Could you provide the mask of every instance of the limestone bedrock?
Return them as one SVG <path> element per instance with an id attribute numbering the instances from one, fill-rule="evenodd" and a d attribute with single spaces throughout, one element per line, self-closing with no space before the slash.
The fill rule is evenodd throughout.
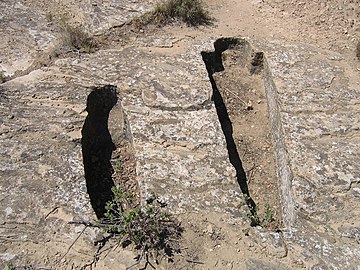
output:
<path id="1" fill-rule="evenodd" d="M 0 268 L 10 261 L 21 266 L 29 262 L 37 265 L 57 269 L 69 269 L 80 268 L 92 261 L 96 249 L 92 244 L 98 233 L 97 229 L 87 228 L 75 247 L 67 250 L 82 230 L 83 226 L 68 225 L 71 220 L 91 220 L 95 218 L 87 192 L 81 150 L 81 132 L 86 116 L 86 101 L 92 86 L 111 85 L 118 87 L 119 99 L 109 117 L 109 129 L 116 148 L 124 134 L 131 139 L 136 162 L 136 172 L 142 198 L 154 190 L 175 213 L 200 212 L 217 212 L 245 222 L 246 213 L 242 196 L 229 160 L 225 141 L 211 96 L 212 88 L 201 55 L 201 51 L 213 51 L 213 40 L 190 41 L 185 52 L 174 54 L 152 52 L 146 46 L 155 41 L 145 38 L 132 45 L 114 49 L 101 49 L 94 53 L 58 59 L 46 67 L 39 68 L 39 57 L 57 46 L 61 35 L 52 31 L 45 13 L 41 11 L 42 0 L 37 7 L 31 7 L 24 1 L 0 1 L 1 70 L 12 79 L 0 85 L 0 194 Z M 276 152 L 278 180 L 281 193 L 284 226 L 280 232 L 268 233 L 257 229 L 257 242 L 270 246 L 268 259 L 256 258 L 257 254 L 246 263 L 247 269 L 286 269 L 294 266 L 287 265 L 289 257 L 312 269 L 359 269 L 360 254 L 359 241 L 359 205 L 360 195 L 359 178 L 360 140 L 359 133 L 360 105 L 359 75 L 349 71 L 359 69 L 355 62 L 348 62 L 335 52 L 321 50 L 310 45 L 261 40 L 247 39 L 256 51 L 265 52 L 264 79 L 267 96 L 270 123 Z M 78 15 L 76 19 L 92 33 L 98 34 L 145 12 L 154 4 L 150 1 L 124 1 L 123 5 L 110 5 L 110 1 L 92 1 L 92 4 L 76 5 L 71 9 Z M 107 269 L 124 269 L 133 263 L 134 254 L 125 250 L 111 254 L 100 262 Z M 156 40 L 157 44 L 168 44 L 169 37 L 158 36 Z M 68 8 L 77 1 L 58 1 Z"/>

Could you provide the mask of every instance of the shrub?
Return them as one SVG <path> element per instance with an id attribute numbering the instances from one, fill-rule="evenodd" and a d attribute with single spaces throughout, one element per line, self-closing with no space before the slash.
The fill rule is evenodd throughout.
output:
<path id="1" fill-rule="evenodd" d="M 150 23 L 165 24 L 175 20 L 180 20 L 191 26 L 195 26 L 203 24 L 210 24 L 211 18 L 208 13 L 203 7 L 201 0 L 169 0 L 164 2 L 158 3 L 153 11 L 136 20 L 136 24 L 148 24 Z"/>
<path id="2" fill-rule="evenodd" d="M 279 223 L 275 220 L 273 211 L 270 206 L 269 204 L 265 204 L 265 206 L 264 210 L 260 212 L 258 207 L 257 206 L 253 206 L 250 204 L 248 202 L 250 198 L 248 195 L 244 194 L 243 197 L 249 208 L 249 212 L 246 215 L 249 219 L 251 223 L 250 224 L 252 227 L 259 226 L 269 229 L 273 229 L 277 228 L 278 224 Z"/>
<path id="3" fill-rule="evenodd" d="M 122 240 L 123 245 L 133 243 L 135 247 L 140 253 L 137 259 L 139 263 L 143 256 L 146 255 L 146 263 L 150 263 L 147 256 L 150 255 L 156 260 L 159 255 L 165 256 L 170 260 L 174 253 L 180 251 L 177 246 L 177 242 L 181 237 L 183 230 L 179 222 L 174 219 L 171 214 L 164 210 L 165 205 L 159 201 L 155 195 L 146 200 L 146 204 L 143 206 L 140 205 L 134 206 L 136 199 L 131 193 L 122 189 L 118 186 L 114 186 L 112 190 L 114 196 L 113 200 L 107 203 L 105 217 L 100 220 L 101 227 L 105 228 L 105 231 L 115 236 L 119 236 Z"/>

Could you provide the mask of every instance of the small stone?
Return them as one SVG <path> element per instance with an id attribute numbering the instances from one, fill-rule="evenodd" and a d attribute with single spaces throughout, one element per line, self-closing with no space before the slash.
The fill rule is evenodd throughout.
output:
<path id="1" fill-rule="evenodd" d="M 251 101 L 248 101 L 246 109 L 249 110 L 253 110 L 253 106 Z"/>
<path id="2" fill-rule="evenodd" d="M 206 229 L 206 233 L 211 234 L 213 233 L 213 228 L 211 224 L 208 224 L 207 228 Z"/>

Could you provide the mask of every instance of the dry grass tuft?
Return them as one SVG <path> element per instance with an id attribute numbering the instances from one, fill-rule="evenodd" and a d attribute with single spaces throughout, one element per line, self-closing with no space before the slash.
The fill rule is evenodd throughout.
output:
<path id="1" fill-rule="evenodd" d="M 63 29 L 64 33 L 64 41 L 65 45 L 69 47 L 70 49 L 75 50 L 79 52 L 90 53 L 96 51 L 98 46 L 97 45 L 96 41 L 84 30 L 82 26 L 73 26 L 69 24 L 68 24 L 66 20 L 63 20 L 61 24 L 61 28 Z"/>
<path id="2" fill-rule="evenodd" d="M 153 11 L 150 12 L 141 17 L 134 20 L 134 23 L 139 26 L 143 25 L 152 24 L 164 25 L 176 21 L 181 21 L 185 23 L 190 26 L 196 26 L 210 24 L 212 19 L 209 14 L 204 8 L 202 2 L 199 0 L 170 0 L 158 3 Z"/>

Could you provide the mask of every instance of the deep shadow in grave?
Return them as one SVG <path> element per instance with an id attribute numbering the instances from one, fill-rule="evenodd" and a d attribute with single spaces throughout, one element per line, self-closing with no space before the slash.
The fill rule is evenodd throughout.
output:
<path id="1" fill-rule="evenodd" d="M 108 120 L 110 111 L 117 102 L 117 90 L 116 86 L 107 85 L 100 87 L 94 87 L 87 99 L 87 105 L 86 110 L 88 114 L 82 129 L 82 140 L 81 138 L 83 160 L 87 190 L 93 208 L 98 219 L 104 217 L 106 203 L 114 198 L 111 190 L 115 183 L 112 178 L 113 170 L 110 160 L 113 152 L 116 148 L 112 140 L 108 127 Z"/>
<path id="2" fill-rule="evenodd" d="M 230 162 L 236 170 L 236 175 L 237 181 L 244 196 L 247 205 L 252 215 L 252 225 L 254 226 L 258 224 L 257 210 L 256 205 L 250 195 L 247 182 L 247 178 L 233 137 L 233 127 L 226 107 L 224 101 L 213 77 L 213 73 L 224 71 L 225 69 L 222 62 L 222 53 L 230 48 L 241 45 L 241 40 L 234 38 L 222 38 L 215 41 L 214 46 L 216 51 L 210 52 L 201 52 L 202 58 L 205 64 L 212 87 L 213 91 L 212 99 L 213 99 L 221 126 L 223 132 L 225 137 L 229 158 Z"/>

